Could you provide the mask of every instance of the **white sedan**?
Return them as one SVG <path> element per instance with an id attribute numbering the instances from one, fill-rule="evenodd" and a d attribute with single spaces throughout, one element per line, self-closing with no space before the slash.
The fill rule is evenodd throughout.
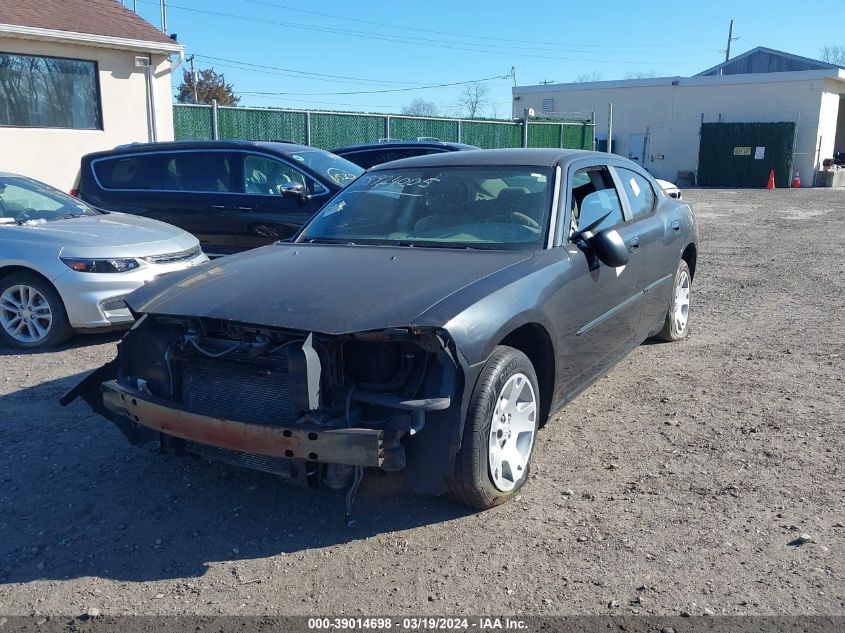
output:
<path id="1" fill-rule="evenodd" d="M 56 345 L 66 340 L 76 331 L 94 331 L 130 325 L 133 317 L 123 300 L 127 294 L 157 277 L 208 261 L 196 238 L 183 230 L 161 222 L 133 215 L 98 210 L 47 185 L 24 177 L 0 173 L 0 341 L 17 348 L 38 348 Z"/>

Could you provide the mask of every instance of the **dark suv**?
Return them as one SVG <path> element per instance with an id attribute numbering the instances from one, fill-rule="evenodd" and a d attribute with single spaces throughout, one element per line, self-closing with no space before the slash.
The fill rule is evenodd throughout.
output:
<path id="1" fill-rule="evenodd" d="M 75 194 L 85 201 L 100 208 L 151 217 L 185 229 L 197 236 L 208 255 L 225 255 L 291 237 L 331 196 L 364 172 L 359 166 L 323 150 L 285 142 L 213 141 L 192 141 L 129 145 L 83 156 Z"/>
<path id="2" fill-rule="evenodd" d="M 478 147 L 461 143 L 445 142 L 434 139 L 418 139 L 414 141 L 384 140 L 379 142 L 333 149 L 332 153 L 342 157 L 366 169 L 381 164 L 401 159 L 431 154 L 437 154 L 446 152 L 481 149 Z"/>

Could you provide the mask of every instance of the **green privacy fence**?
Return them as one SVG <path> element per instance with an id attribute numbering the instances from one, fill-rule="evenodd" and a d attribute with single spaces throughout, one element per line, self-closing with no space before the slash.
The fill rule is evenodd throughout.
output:
<path id="1" fill-rule="evenodd" d="M 217 107 L 202 105 L 175 104 L 173 113 L 175 138 L 181 140 L 233 139 L 248 140 L 286 140 L 326 149 L 376 141 L 387 138 L 407 140 L 425 137 L 446 141 L 466 143 L 484 148 L 537 147 L 593 149 L 594 123 L 585 120 L 549 121 L 529 121 L 526 135 L 523 131 L 524 122 L 417 117 L 393 115 L 231 107 Z"/>

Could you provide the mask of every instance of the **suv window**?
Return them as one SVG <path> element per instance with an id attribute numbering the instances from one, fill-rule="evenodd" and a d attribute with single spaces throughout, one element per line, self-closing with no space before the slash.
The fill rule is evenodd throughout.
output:
<path id="1" fill-rule="evenodd" d="M 572 231 L 585 230 L 590 230 L 594 233 L 619 224 L 624 221 L 620 199 L 616 190 L 610 173 L 607 167 L 590 167 L 576 171 L 572 180 L 572 197 L 570 201 L 572 214 Z"/>
<path id="2" fill-rule="evenodd" d="M 232 192 L 231 174 L 232 156 L 229 152 L 183 152 L 139 154 L 98 160 L 94 162 L 93 167 L 97 179 L 104 188 L 111 189 L 204 192 Z"/>
<path id="3" fill-rule="evenodd" d="M 401 159 L 436 153 L 441 153 L 441 150 L 429 148 L 392 148 L 383 148 L 357 151 L 346 154 L 342 154 L 343 157 L 366 169 L 373 166 Z"/>
<path id="4" fill-rule="evenodd" d="M 246 155 L 244 159 L 244 192 L 253 194 L 274 195 L 281 195 L 281 187 L 286 184 L 295 183 L 302 184 L 309 193 L 313 193 L 313 182 L 301 172 L 289 165 L 276 159 L 258 155 Z"/>
<path id="5" fill-rule="evenodd" d="M 173 154 L 166 160 L 163 189 L 170 191 L 216 192 L 227 192 L 232 191 L 231 182 L 231 154 L 224 152 L 179 152 Z"/>
<path id="6" fill-rule="evenodd" d="M 639 174 L 629 169 L 617 167 L 617 172 L 621 181 L 626 194 L 634 217 L 648 215 L 653 211 L 656 197 L 653 189 L 649 181 Z"/>
<path id="7" fill-rule="evenodd" d="M 115 158 L 95 160 L 93 164 L 93 170 L 98 181 L 103 188 L 114 189 L 161 190 L 163 183 L 163 171 L 161 167 L 164 158 L 160 155 L 148 154 L 150 155 L 121 156 Z"/>

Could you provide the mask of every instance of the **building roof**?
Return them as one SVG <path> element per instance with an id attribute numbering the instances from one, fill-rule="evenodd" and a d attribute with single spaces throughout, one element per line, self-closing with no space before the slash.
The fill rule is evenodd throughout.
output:
<path id="1" fill-rule="evenodd" d="M 117 0 L 0 0 L 0 35 L 28 37 L 32 39 L 56 39 L 64 34 L 72 40 L 116 44 L 120 41 L 151 44 L 150 48 L 160 48 L 164 50 L 172 50 L 180 47 L 172 39 L 141 17 L 125 7 Z"/>
<path id="2" fill-rule="evenodd" d="M 694 76 L 719 76 L 739 74 L 747 74 L 802 71 L 811 70 L 839 69 L 837 65 L 765 47 L 759 46 L 729 60 L 701 72 Z"/>

